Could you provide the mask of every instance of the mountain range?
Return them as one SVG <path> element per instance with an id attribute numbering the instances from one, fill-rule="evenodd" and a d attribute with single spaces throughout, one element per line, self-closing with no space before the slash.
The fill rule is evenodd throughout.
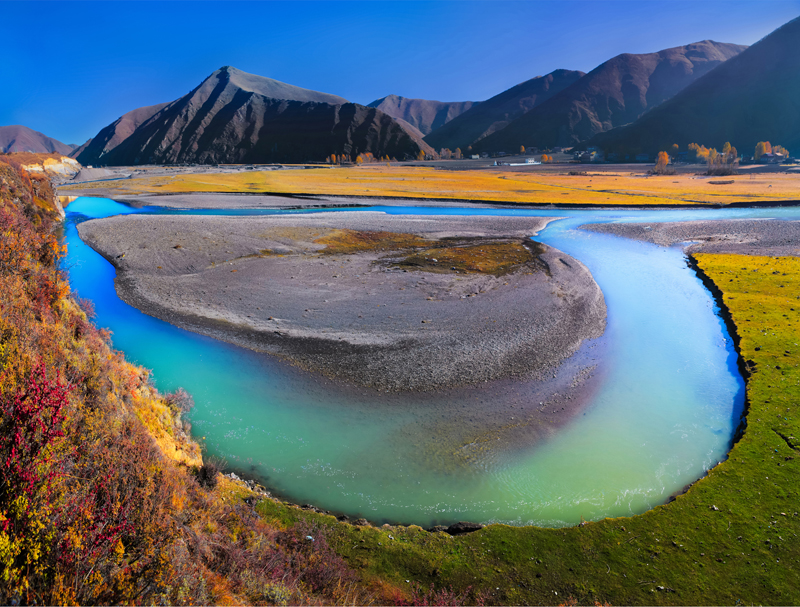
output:
<path id="1" fill-rule="evenodd" d="M 797 52 L 797 45 L 800 40 L 800 17 L 791 21 L 685 88 L 671 99 L 646 114 L 629 126 L 598 135 L 588 142 L 610 152 L 653 154 L 676 143 L 683 149 L 691 142 L 719 148 L 727 141 L 746 154 L 751 154 L 759 140 L 785 146 L 791 152 L 800 152 L 800 56 Z"/>
<path id="2" fill-rule="evenodd" d="M 464 151 L 469 146 L 499 130 L 503 129 L 513 121 L 554 96 L 578 81 L 584 76 L 584 72 L 559 69 L 546 75 L 533 78 L 515 86 L 475 106 L 449 122 L 426 137 L 425 141 L 437 151 L 444 148 L 454 151 L 458 147 Z"/>
<path id="3" fill-rule="evenodd" d="M 767 140 L 800 151 L 800 56 L 794 51 L 800 32 L 799 17 L 750 47 L 707 40 L 651 53 L 618 55 L 587 73 L 563 69 L 527 80 L 485 101 L 444 102 L 389 95 L 364 106 L 331 94 L 306 89 L 225 66 L 217 70 L 186 95 L 174 101 L 135 109 L 126 113 L 76 150 L 23 126 L 0 127 L 0 149 L 68 153 L 86 165 L 122 165 L 180 163 L 215 163 L 316 162 L 334 154 L 355 160 L 358 155 L 404 159 L 430 157 L 443 148 L 465 152 L 514 152 L 520 147 L 590 146 L 621 154 L 655 153 L 676 144 L 683 148 L 690 142 L 719 147 L 727 140 L 743 152 L 752 148 L 757 141 Z"/>
<path id="4" fill-rule="evenodd" d="M 621 54 L 605 62 L 553 97 L 529 111 L 502 130 L 483 140 L 477 148 L 494 151 L 519 149 L 519 145 L 534 145 L 540 148 L 551 148 L 557 146 L 572 146 L 597 134 L 635 121 L 646 112 L 666 101 L 719 65 L 742 52 L 747 46 L 720 43 L 709 40 L 646 54 Z"/>
<path id="5" fill-rule="evenodd" d="M 11 125 L 9 126 L 0 126 L 0 152 L 5 153 L 18 152 L 51 153 L 68 155 L 78 146 L 65 144 L 42 133 L 21 125 Z"/>
<path id="6" fill-rule="evenodd" d="M 403 120 L 418 130 L 424 136 L 441 127 L 479 103 L 472 101 L 450 102 L 443 102 L 431 100 L 407 98 L 396 95 L 390 95 L 372 102 L 367 106 L 378 109 L 398 120 Z"/>

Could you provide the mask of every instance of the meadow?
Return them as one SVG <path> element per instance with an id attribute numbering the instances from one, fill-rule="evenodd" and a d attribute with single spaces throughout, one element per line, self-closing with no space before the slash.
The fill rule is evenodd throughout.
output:
<path id="1" fill-rule="evenodd" d="M 193 192 L 299 194 L 338 196 L 389 197 L 442 200 L 464 200 L 529 204 L 610 205 L 691 205 L 744 203 L 755 204 L 800 200 L 800 175 L 791 173 L 751 173 L 722 178 L 688 174 L 649 176 L 642 170 L 636 173 L 582 172 L 584 167 L 576 164 L 576 175 L 570 175 L 568 167 L 561 171 L 512 171 L 495 169 L 454 171 L 398 165 L 368 165 L 353 167 L 263 171 L 244 171 L 224 173 L 203 172 L 164 176 L 140 176 L 130 179 L 98 182 L 62 187 L 59 191 L 103 189 L 114 195 L 186 193 Z"/>

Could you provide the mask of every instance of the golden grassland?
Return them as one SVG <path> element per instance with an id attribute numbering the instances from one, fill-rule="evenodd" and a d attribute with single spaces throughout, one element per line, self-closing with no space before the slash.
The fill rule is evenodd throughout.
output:
<path id="1" fill-rule="evenodd" d="M 215 192 L 275 193 L 491 201 L 518 203 L 596 205 L 660 205 L 727 204 L 737 202 L 760 203 L 800 200 L 800 174 L 755 173 L 724 177 L 710 177 L 698 175 L 650 176 L 643 174 L 590 173 L 574 175 L 532 171 L 476 170 L 452 171 L 423 167 L 373 165 L 356 167 L 190 174 L 144 177 L 71 186 L 82 190 L 105 189 L 117 194 Z M 61 187 L 67 193 L 71 187 Z"/>

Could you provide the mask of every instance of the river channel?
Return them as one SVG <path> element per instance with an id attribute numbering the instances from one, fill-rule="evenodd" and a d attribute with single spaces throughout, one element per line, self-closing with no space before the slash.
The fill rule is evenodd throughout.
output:
<path id="1" fill-rule="evenodd" d="M 95 303 L 97 325 L 112 330 L 113 345 L 131 360 L 152 370 L 155 384 L 165 392 L 184 386 L 194 397 L 193 432 L 210 454 L 225 458 L 231 470 L 258 480 L 287 499 L 370 520 L 431 526 L 463 520 L 557 527 L 590 520 L 641 513 L 663 502 L 725 458 L 742 415 L 745 385 L 738 372 L 734 347 L 711 296 L 687 264 L 682 251 L 577 229 L 581 224 L 614 221 L 681 221 L 701 219 L 755 218 L 800 219 L 800 209 L 558 210 L 483 208 L 372 207 L 360 209 L 396 214 L 546 216 L 560 217 L 534 238 L 578 258 L 590 269 L 606 298 L 608 321 L 597 366 L 603 370 L 589 405 L 559 431 L 529 447 L 487 449 L 467 461 L 438 446 L 437 426 L 470 423 L 472 401 L 486 407 L 497 397 L 491 384 L 466 398 L 443 395 L 415 401 L 364 391 L 347 391 L 268 356 L 189 332 L 144 314 L 118 299 L 114 287 L 115 268 L 80 240 L 75 224 L 88 219 L 131 213 L 258 215 L 299 211 L 170 211 L 153 207 L 137 209 L 106 199 L 80 198 L 68 205 L 64 236 L 69 249 L 66 264 L 73 289 Z M 591 357 L 594 344 L 586 343 L 582 355 Z"/>

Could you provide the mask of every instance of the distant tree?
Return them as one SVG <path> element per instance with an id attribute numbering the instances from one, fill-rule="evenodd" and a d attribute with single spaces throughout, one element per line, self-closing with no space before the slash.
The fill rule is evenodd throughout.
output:
<path id="1" fill-rule="evenodd" d="M 674 160 L 678 158 L 679 156 L 679 148 L 678 144 L 673 144 L 670 149 L 670 154 L 673 159 Z"/>
<path id="2" fill-rule="evenodd" d="M 759 160 L 764 154 L 772 153 L 772 147 L 769 141 L 764 142 L 758 142 L 756 146 L 754 156 L 755 160 Z"/>
<path id="3" fill-rule="evenodd" d="M 660 151 L 658 154 L 656 163 L 654 171 L 657 174 L 665 174 L 667 170 L 667 166 L 670 160 L 668 153 L 665 151 Z"/>
<path id="4" fill-rule="evenodd" d="M 521 145 L 520 148 L 520 154 L 525 154 L 526 150 L 524 145 Z"/>
<path id="5" fill-rule="evenodd" d="M 356 164 L 362 164 L 364 161 L 363 157 L 360 155 L 359 154 L 356 158 Z"/>
<path id="6" fill-rule="evenodd" d="M 462 152 L 460 148 L 456 148 L 455 152 L 454 153 L 454 158 L 457 159 L 462 159 Z"/>
<path id="7" fill-rule="evenodd" d="M 781 154 L 788 157 L 789 153 L 787 149 L 782 146 L 778 145 L 776 145 L 772 147 L 772 149 L 773 153 L 777 154 Z"/>
<path id="8" fill-rule="evenodd" d="M 419 154 L 418 152 L 417 158 L 420 162 L 421 161 L 425 160 L 425 151 L 422 149 L 420 149 Z"/>
<path id="9" fill-rule="evenodd" d="M 336 154 L 332 154 L 330 158 L 332 164 L 336 164 L 337 162 L 337 158 Z"/>
<path id="10" fill-rule="evenodd" d="M 701 162 L 707 162 L 710 150 L 704 146 L 694 143 L 688 144 L 689 156 L 690 161 Z"/>
<path id="11" fill-rule="evenodd" d="M 730 155 L 731 147 L 732 147 L 730 143 L 731 142 L 726 142 L 723 146 L 722 150 L 722 154 L 726 156 Z"/>

